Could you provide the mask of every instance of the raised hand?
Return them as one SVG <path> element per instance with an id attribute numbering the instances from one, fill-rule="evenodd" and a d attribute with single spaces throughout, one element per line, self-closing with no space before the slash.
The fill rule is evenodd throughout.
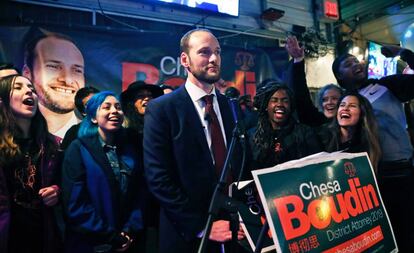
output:
<path id="1" fill-rule="evenodd" d="M 295 36 L 290 36 L 288 37 L 287 38 L 286 45 L 285 47 L 287 51 L 292 58 L 294 58 L 294 61 L 297 62 L 302 61 L 304 58 L 304 48 L 299 46 L 299 44 Z"/>
<path id="2" fill-rule="evenodd" d="M 400 54 L 400 53 L 402 50 L 402 48 L 398 46 L 392 45 L 381 46 L 381 53 L 386 57 L 395 57 Z"/>

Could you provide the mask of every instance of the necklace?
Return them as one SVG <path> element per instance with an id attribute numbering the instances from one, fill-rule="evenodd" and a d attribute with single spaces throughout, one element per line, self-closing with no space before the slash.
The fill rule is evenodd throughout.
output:
<path id="1" fill-rule="evenodd" d="M 281 143 L 278 141 L 279 137 L 274 137 L 274 142 L 275 142 L 274 147 L 274 151 L 277 155 L 278 154 L 283 150 L 281 146 Z"/>
<path id="2" fill-rule="evenodd" d="M 21 184 L 23 189 L 24 188 L 28 188 L 33 189 L 34 183 L 35 183 L 36 167 L 34 163 L 33 165 L 32 157 L 28 154 L 30 153 L 26 153 L 24 157 L 27 162 L 26 164 L 26 168 L 23 167 L 23 168 L 15 170 L 15 177 Z"/>

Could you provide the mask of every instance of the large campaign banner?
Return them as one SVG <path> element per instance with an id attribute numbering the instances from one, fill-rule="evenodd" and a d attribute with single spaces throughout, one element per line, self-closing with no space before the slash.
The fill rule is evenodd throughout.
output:
<path id="1" fill-rule="evenodd" d="M 151 84 L 158 84 L 163 83 L 173 86 L 178 86 L 184 83 L 186 74 L 179 60 L 180 51 L 179 44 L 182 33 L 173 31 L 144 31 L 136 32 L 111 29 L 104 30 L 100 29 L 48 26 L 0 26 L 0 61 L 12 63 L 20 69 L 24 68 L 25 48 L 30 41 L 43 34 L 58 33 L 69 37 L 82 54 L 85 68 L 84 73 L 86 85 L 91 85 L 103 90 L 112 90 L 118 93 L 127 88 L 128 84 L 136 80 L 141 80 Z M 286 52 L 283 48 L 274 48 L 275 53 L 279 52 L 277 59 L 270 59 L 268 53 L 259 48 L 253 49 L 247 49 L 228 46 L 218 36 L 222 49 L 222 76 L 227 86 L 235 86 L 241 91 L 241 95 L 246 94 L 254 95 L 257 84 L 266 79 L 273 78 L 281 78 L 288 59 Z M 279 62 L 280 66 L 274 66 L 274 62 Z"/>
<path id="2" fill-rule="evenodd" d="M 79 122 L 81 116 L 76 113 L 74 99 L 76 92 L 84 86 L 92 86 L 101 90 L 110 90 L 118 94 L 127 89 L 128 85 L 136 81 L 143 81 L 152 85 L 165 84 L 173 87 L 177 87 L 185 83 L 187 73 L 180 63 L 180 38 L 187 30 L 179 29 L 175 30 L 157 31 L 144 30 L 140 31 L 127 31 L 111 29 L 53 26 L 0 26 L 0 63 L 13 63 L 26 77 L 32 80 L 39 97 L 40 109 L 48 124 L 49 132 L 58 137 L 63 138 L 67 130 L 73 125 Z M 249 49 L 226 46 L 224 41 L 218 37 L 222 50 L 221 76 L 223 80 L 216 87 L 223 93 L 228 86 L 236 87 L 242 95 L 255 95 L 257 85 L 263 80 L 278 77 L 276 68 L 266 52 L 260 49 Z M 278 61 L 287 63 L 288 59 L 286 53 Z M 281 47 L 274 51 L 285 52 Z"/>
<path id="3" fill-rule="evenodd" d="M 264 206 L 266 216 L 277 252 L 301 253 L 307 252 L 345 253 L 360 252 L 398 252 L 397 246 L 391 225 L 379 191 L 372 167 L 366 153 L 350 154 L 344 153 L 321 154 L 290 162 L 267 169 L 257 170 L 252 172 L 262 202 Z"/>

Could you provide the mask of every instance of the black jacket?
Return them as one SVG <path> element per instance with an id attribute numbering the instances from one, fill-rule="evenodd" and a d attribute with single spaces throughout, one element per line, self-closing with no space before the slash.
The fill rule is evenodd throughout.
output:
<path id="1" fill-rule="evenodd" d="M 251 169 L 258 169 L 270 167 L 292 160 L 299 159 L 312 154 L 323 151 L 321 145 L 313 129 L 307 125 L 301 124 L 292 120 L 292 121 L 288 126 L 281 130 L 272 132 L 272 138 L 273 138 L 271 147 L 266 150 L 261 150 L 253 141 L 256 128 L 251 129 L 249 132 L 249 140 L 252 158 L 251 165 Z"/>

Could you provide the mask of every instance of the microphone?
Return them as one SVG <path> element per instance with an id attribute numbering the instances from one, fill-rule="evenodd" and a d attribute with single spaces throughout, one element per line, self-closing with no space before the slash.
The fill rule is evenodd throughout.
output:
<path id="1" fill-rule="evenodd" d="M 231 108 L 232 113 L 235 124 L 235 134 L 236 132 L 240 139 L 240 140 L 243 144 L 244 145 L 245 134 L 246 130 L 245 128 L 241 110 L 238 98 L 229 98 L 229 104 Z"/>
<path id="2" fill-rule="evenodd" d="M 239 103 L 238 98 L 229 98 L 229 103 L 232 113 L 232 114 L 235 124 L 240 123 L 238 122 L 242 120 L 241 109 Z"/>
<path id="3" fill-rule="evenodd" d="M 237 186 L 242 177 L 245 165 L 247 153 L 246 130 L 244 123 L 243 116 L 242 118 L 242 113 L 238 98 L 229 98 L 228 100 L 231 109 L 235 124 L 235 126 L 233 130 L 233 138 L 236 138 L 240 145 L 242 152 L 241 166 L 240 169 L 239 174 L 236 181 L 235 180 Z"/>

